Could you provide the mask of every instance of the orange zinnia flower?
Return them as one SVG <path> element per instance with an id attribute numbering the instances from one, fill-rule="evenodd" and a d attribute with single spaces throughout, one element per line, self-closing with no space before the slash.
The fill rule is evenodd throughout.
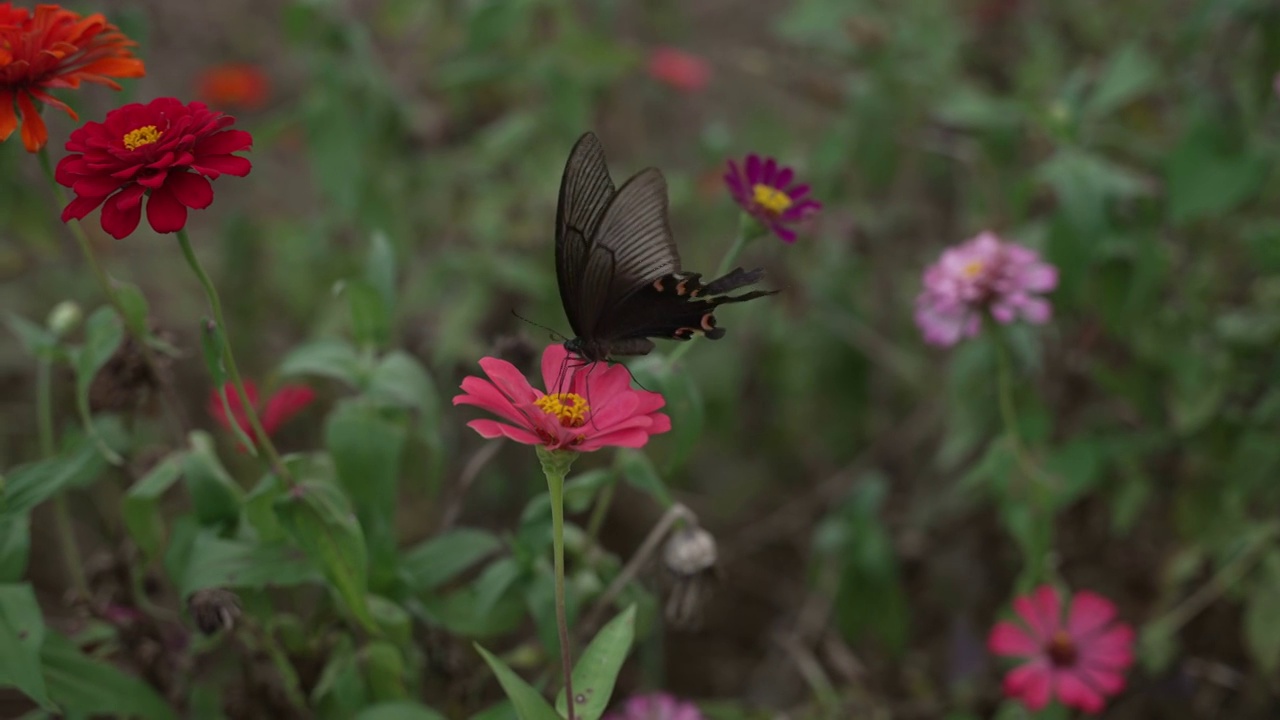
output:
<path id="1" fill-rule="evenodd" d="M 269 83 L 266 75 L 260 68 L 251 64 L 225 64 L 212 67 L 203 72 L 198 81 L 199 94 L 202 100 L 217 108 L 254 110 L 264 106 L 269 96 Z"/>
<path id="2" fill-rule="evenodd" d="M 29 152 L 38 152 L 48 140 L 46 127 L 34 101 L 59 108 L 78 121 L 78 116 L 71 108 L 47 92 L 56 88 L 78 88 L 82 82 L 98 83 L 118 90 L 122 87 L 110 78 L 133 78 L 145 75 L 144 62 L 134 57 L 131 49 L 137 45 L 99 13 L 85 17 L 55 5 L 38 5 L 33 14 L 25 8 L 14 7 L 10 1 L 0 4 L 0 142 L 4 141 L 21 125 L 22 142 Z"/>

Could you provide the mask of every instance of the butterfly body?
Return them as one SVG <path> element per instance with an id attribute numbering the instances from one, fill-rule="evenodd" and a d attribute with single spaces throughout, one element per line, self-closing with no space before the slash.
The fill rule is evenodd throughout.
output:
<path id="1" fill-rule="evenodd" d="M 717 326 L 714 311 L 719 305 L 745 301 L 777 292 L 759 290 L 733 296 L 727 293 L 757 283 L 764 271 L 738 269 L 704 284 L 699 273 L 683 272 L 668 220 L 666 179 L 654 168 L 643 170 L 615 189 L 609 174 L 601 145 L 595 135 L 587 132 L 578 140 L 566 164 L 559 195 L 556 231 L 556 270 L 562 302 L 575 336 L 564 343 L 566 349 L 588 362 L 605 361 L 617 356 L 648 354 L 655 346 L 651 338 L 688 340 L 698 333 L 715 340 L 723 336 L 725 331 Z"/>

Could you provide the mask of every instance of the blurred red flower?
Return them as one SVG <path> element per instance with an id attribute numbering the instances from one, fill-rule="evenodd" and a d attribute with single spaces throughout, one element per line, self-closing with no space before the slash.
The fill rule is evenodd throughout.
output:
<path id="1" fill-rule="evenodd" d="M 252 110 L 260 108 L 265 105 L 269 95 L 270 88 L 267 76 L 258 66 L 250 64 L 223 64 L 206 69 L 197 80 L 198 95 L 201 99 L 213 106 L 223 108 Z"/>
<path id="2" fill-rule="evenodd" d="M 47 128 L 35 104 L 39 102 L 60 109 L 77 121 L 79 116 L 68 106 L 48 93 L 51 89 L 78 88 L 82 82 L 101 84 L 118 90 L 122 87 L 111 78 L 135 78 L 145 75 L 144 62 L 135 58 L 131 49 L 137 45 L 98 13 L 85 17 L 55 5 L 37 5 L 34 12 L 0 2 L 0 142 L 4 141 L 21 125 L 21 139 L 28 152 L 38 152 L 48 142 Z"/>
<path id="3" fill-rule="evenodd" d="M 648 63 L 648 72 L 651 77 L 673 88 L 687 92 L 696 92 L 705 88 L 709 82 L 712 74 L 709 65 L 700 57 L 672 47 L 659 47 L 650 52 Z"/>
<path id="4" fill-rule="evenodd" d="M 669 416 L 657 412 L 666 402 L 660 393 L 631 389 L 631 376 L 625 367 L 603 363 L 576 366 L 567 363 L 568 353 L 562 344 L 553 344 L 544 350 L 541 367 L 545 386 L 562 392 L 545 393 L 532 387 L 524 375 L 509 362 L 493 357 L 481 358 L 480 365 L 489 379 L 466 377 L 461 386 L 464 393 L 453 398 L 453 405 L 474 405 L 498 415 L 504 422 L 488 419 L 473 420 L 467 424 L 485 438 L 505 437 L 524 444 L 541 445 L 550 450 L 594 451 L 607 446 L 638 448 L 646 444 L 651 435 L 667 432 L 671 426 Z"/>
<path id="5" fill-rule="evenodd" d="M 1116 608 L 1108 599 L 1084 590 L 1073 595 L 1064 621 L 1060 597 L 1053 587 L 1046 585 L 1014 600 L 1014 609 L 1023 624 L 1001 621 L 993 628 L 988 640 L 989 649 L 997 655 L 1016 657 L 1026 661 L 1006 675 L 1003 685 L 1005 695 L 1019 700 L 1034 713 L 1045 707 L 1054 694 L 1063 705 L 1094 714 L 1103 709 L 1106 697 L 1119 693 L 1125 683 L 1124 674 L 1133 661 L 1134 630 L 1128 625 L 1116 621 Z"/>
<path id="6" fill-rule="evenodd" d="M 150 196 L 146 204 L 148 222 L 157 233 L 172 233 L 185 228 L 189 208 L 201 209 L 210 205 L 214 197 L 210 181 L 224 174 L 244 177 L 252 170 L 249 159 L 232 154 L 250 149 L 253 137 L 246 131 L 228 129 L 235 120 L 196 101 L 187 105 L 174 98 L 159 98 L 147 104 L 130 104 L 107 113 L 104 123 L 89 122 L 73 132 L 65 148 L 73 153 L 58 162 L 56 180 L 77 194 L 62 212 L 62 220 L 81 219 L 102 204 L 101 227 L 118 240 L 130 235 L 139 225 L 144 195 Z"/>
<path id="7" fill-rule="evenodd" d="M 253 381 L 244 381 L 245 391 L 251 404 L 259 411 L 263 429 L 270 435 L 312 403 L 315 398 L 315 391 L 306 385 L 285 385 L 272 394 L 264 406 L 260 405 L 258 391 Z M 245 409 L 233 384 L 227 382 L 224 386 L 227 397 L 227 405 L 241 430 L 251 438 L 253 434 Z M 230 429 L 231 425 L 222 403 L 219 388 L 210 392 L 208 403 L 208 414 L 224 428 Z"/>

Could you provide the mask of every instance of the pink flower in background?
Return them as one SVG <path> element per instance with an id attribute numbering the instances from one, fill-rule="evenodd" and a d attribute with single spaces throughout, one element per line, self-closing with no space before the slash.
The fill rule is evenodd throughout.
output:
<path id="1" fill-rule="evenodd" d="M 997 655 L 1019 658 L 1025 661 L 1006 675 L 1003 685 L 1004 695 L 1020 700 L 1032 712 L 1043 709 L 1055 695 L 1063 705 L 1096 714 L 1104 707 L 1106 698 L 1120 692 L 1125 684 L 1124 674 L 1133 661 L 1134 632 L 1130 626 L 1116 621 L 1115 605 L 1102 596 L 1086 591 L 1075 593 L 1064 620 L 1059 595 L 1053 587 L 1046 585 L 1014 600 L 1013 606 L 1022 623 L 1003 621 L 996 624 L 988 639 L 988 648 Z"/>
<path id="2" fill-rule="evenodd" d="M 313 402 L 315 395 L 314 390 L 304 385 L 285 385 L 271 395 L 265 406 L 260 405 L 258 390 L 255 384 L 246 380 L 244 384 L 246 394 L 250 402 L 259 412 L 262 425 L 268 435 L 274 434 L 279 428 Z M 246 435 L 253 438 L 253 432 L 238 393 L 232 383 L 226 383 L 227 404 L 237 424 Z M 230 421 L 223 406 L 219 390 L 215 389 L 210 392 L 208 403 L 208 411 L 211 417 L 223 427 L 231 429 Z"/>
<path id="3" fill-rule="evenodd" d="M 707 63 L 700 57 L 672 47 L 660 47 L 651 51 L 648 60 L 648 72 L 651 77 L 673 88 L 686 92 L 697 92 L 704 89 L 710 81 L 711 71 Z"/>
<path id="4" fill-rule="evenodd" d="M 809 197 L 810 185 L 794 182 L 795 174 L 792 168 L 780 165 L 774 158 L 762 158 L 755 154 L 749 154 L 741 167 L 732 160 L 728 161 L 728 169 L 723 178 L 734 200 L 745 210 L 787 243 L 795 242 L 797 235 L 791 227 L 807 219 L 821 209 L 821 203 Z"/>
<path id="5" fill-rule="evenodd" d="M 624 703 L 621 711 L 605 716 L 604 720 L 703 720 L 703 716 L 694 703 L 677 700 L 674 696 L 664 693 L 654 693 L 646 695 L 633 696 Z"/>
<path id="6" fill-rule="evenodd" d="M 928 343 L 945 346 L 954 345 L 963 338 L 976 336 L 981 328 L 983 312 L 988 311 L 1000 324 L 1008 324 L 1020 318 L 1034 324 L 1045 324 L 1052 315 L 1051 303 L 1038 295 L 1055 289 L 1058 279 L 1056 267 L 1042 261 L 1036 251 L 1005 240 L 988 231 L 944 252 L 938 262 L 926 269 L 923 278 L 923 288 L 916 301 L 915 319 Z"/>
<path id="7" fill-rule="evenodd" d="M 545 387 L 557 391 L 549 394 L 533 388 L 523 374 L 507 361 L 492 357 L 481 358 L 480 365 L 489 379 L 466 377 L 461 384 L 462 394 L 453 398 L 453 405 L 474 405 L 498 415 L 504 422 L 491 419 L 474 419 L 467 425 L 486 438 L 505 437 L 520 443 L 543 446 L 550 450 L 594 451 L 607 446 L 638 448 L 646 444 L 651 436 L 670 431 L 670 417 L 658 411 L 666 402 L 660 393 L 631 389 L 631 376 L 624 366 L 602 363 L 572 366 L 563 344 L 553 344 L 543 352 L 541 366 Z"/>

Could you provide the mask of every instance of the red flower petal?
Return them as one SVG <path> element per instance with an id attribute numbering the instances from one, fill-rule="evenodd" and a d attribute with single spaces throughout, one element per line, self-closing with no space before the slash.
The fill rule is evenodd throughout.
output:
<path id="1" fill-rule="evenodd" d="M 6 141 L 18 127 L 18 118 L 13 107 L 14 100 L 13 92 L 7 89 L 0 88 L 0 142 Z"/>
<path id="2" fill-rule="evenodd" d="M 141 218 L 141 205 L 140 200 L 143 189 L 139 186 L 133 185 L 110 197 L 103 206 L 100 220 L 102 228 L 116 239 L 123 239 L 136 230 Z"/>
<path id="3" fill-rule="evenodd" d="M 61 214 L 61 220 L 65 223 L 72 219 L 78 220 L 82 219 L 104 202 L 106 196 L 96 197 L 80 197 L 78 196 L 69 203 L 64 209 Z"/>
<path id="4" fill-rule="evenodd" d="M 178 201 L 187 207 L 201 209 L 208 207 L 213 199 L 213 190 L 209 180 L 198 174 L 186 172 L 170 173 L 166 187 L 171 190 Z"/>
<path id="5" fill-rule="evenodd" d="M 282 387 L 269 399 L 262 416 L 263 429 L 269 434 L 273 433 L 281 426 L 308 406 L 315 399 L 315 391 L 310 387 L 303 385 L 287 385 Z"/>
<path id="6" fill-rule="evenodd" d="M 181 203 L 177 199 L 169 188 L 165 186 L 153 191 L 147 203 L 147 216 L 149 223 L 156 233 L 172 233 L 184 228 L 187 218 L 187 208 Z"/>
<path id="7" fill-rule="evenodd" d="M 233 384 L 229 382 L 223 385 L 227 396 L 227 404 L 241 429 L 247 433 L 251 433 L 240 397 Z M 220 389 L 216 388 L 210 391 L 208 406 L 208 412 L 213 419 L 225 428 L 230 430 L 231 426 L 223 406 Z M 244 381 L 244 389 L 250 403 L 256 406 L 258 402 L 258 392 L 255 384 L 251 381 Z"/>
<path id="8" fill-rule="evenodd" d="M 1021 699 L 1028 709 L 1035 711 L 1045 708 L 1050 700 L 1052 672 L 1046 661 L 1029 663 L 1014 669 L 1006 675 L 1003 684 L 1003 691 L 1006 696 Z"/>
<path id="9" fill-rule="evenodd" d="M 1077 708 L 1087 713 L 1096 713 L 1104 707 L 1104 700 L 1102 695 L 1084 681 L 1074 672 L 1067 671 L 1058 673 L 1056 679 L 1056 689 L 1058 698 L 1065 706 Z"/>
<path id="10" fill-rule="evenodd" d="M 240 177 L 246 176 L 252 168 L 251 162 L 243 157 L 227 155 L 218 155 L 214 156 L 200 157 L 190 165 L 193 169 L 215 180 L 219 175 L 224 174 Z"/>
<path id="11" fill-rule="evenodd" d="M 19 91 L 16 97 L 19 111 L 22 116 L 21 136 L 24 146 L 28 152 L 37 152 L 46 144 L 48 137 L 47 128 L 42 118 L 36 109 L 31 98 L 27 93 Z"/>
<path id="12" fill-rule="evenodd" d="M 1060 601 L 1056 590 L 1049 585 L 1039 587 L 1029 595 L 1016 598 L 1013 603 L 1015 611 L 1031 629 L 1033 637 L 1042 643 L 1061 627 L 1061 616 Z"/>
<path id="13" fill-rule="evenodd" d="M 201 139 L 196 142 L 194 149 L 197 154 L 206 156 L 219 155 L 226 155 L 251 148 L 253 141 L 251 133 L 241 130 L 228 130 L 215 133 Z"/>

